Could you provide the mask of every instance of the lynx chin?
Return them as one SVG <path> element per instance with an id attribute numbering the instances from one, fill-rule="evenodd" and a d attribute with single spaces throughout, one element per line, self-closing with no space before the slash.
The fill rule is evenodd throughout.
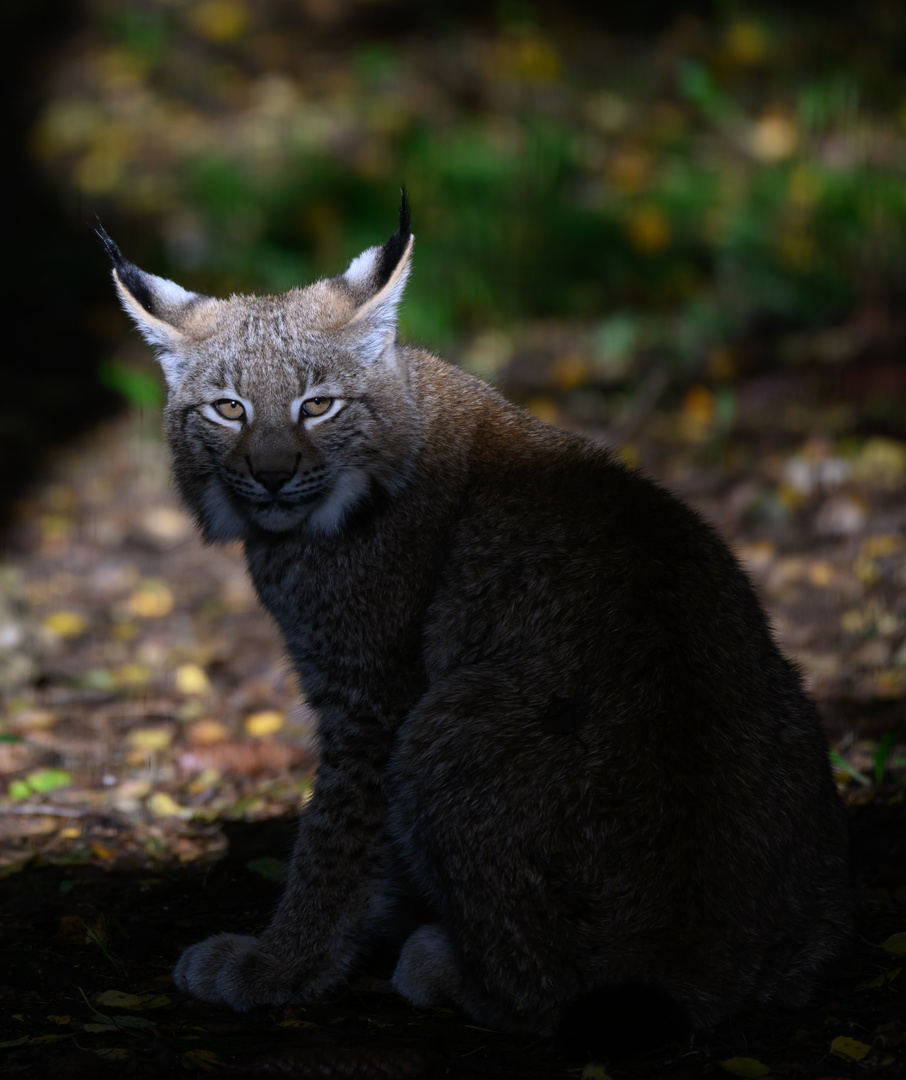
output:
<path id="1" fill-rule="evenodd" d="M 383 936 L 399 935 L 393 987 L 415 1006 L 452 1005 L 482 1024 L 535 1034 L 578 1030 L 589 1045 L 618 1043 L 621 1026 L 651 1005 L 663 1014 L 663 1036 L 682 1036 L 750 1006 L 803 1003 L 848 940 L 850 907 L 843 821 L 818 720 L 796 670 L 780 653 L 750 584 L 723 542 L 695 512 L 588 441 L 544 425 L 465 372 L 397 340 L 397 313 L 412 263 L 413 239 L 404 195 L 397 233 L 353 259 L 343 274 L 277 296 L 212 299 L 140 270 L 102 232 L 121 302 L 158 354 L 168 387 L 165 425 L 177 487 L 207 541 L 241 539 L 256 594 L 278 623 L 318 724 L 320 759 L 314 794 L 302 814 L 284 896 L 259 937 L 216 933 L 183 952 L 173 975 L 181 990 L 238 1009 L 319 999 L 341 989 Z M 419 913 L 403 928 L 400 907 Z"/>

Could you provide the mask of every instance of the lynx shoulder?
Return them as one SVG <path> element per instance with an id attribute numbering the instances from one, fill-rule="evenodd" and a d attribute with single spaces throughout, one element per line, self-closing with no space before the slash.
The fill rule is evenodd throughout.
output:
<path id="1" fill-rule="evenodd" d="M 354 259 L 344 274 L 280 296 L 210 299 L 137 269 L 104 234 L 122 303 L 159 355 L 168 386 L 165 422 L 177 487 L 208 541 L 241 538 L 257 594 L 279 623 L 306 694 L 319 716 L 320 762 L 314 795 L 303 812 L 285 893 L 271 923 L 258 938 L 218 933 L 185 951 L 174 972 L 180 988 L 236 1009 L 322 997 L 337 989 L 389 926 L 401 891 L 415 890 L 427 913 L 402 939 L 393 985 L 415 1005 L 451 1003 L 482 1023 L 535 1033 L 570 1023 L 574 1003 L 626 985 L 674 1003 L 691 1030 L 755 1004 L 803 1002 L 846 942 L 850 912 L 842 818 L 817 717 L 795 670 L 779 653 L 753 590 L 724 544 L 694 512 L 590 443 L 541 424 L 466 373 L 397 341 L 397 314 L 414 248 L 404 199 L 397 234 Z"/>

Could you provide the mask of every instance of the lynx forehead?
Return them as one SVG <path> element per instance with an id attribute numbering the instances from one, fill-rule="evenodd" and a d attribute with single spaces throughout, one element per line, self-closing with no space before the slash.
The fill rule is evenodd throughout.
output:
<path id="1" fill-rule="evenodd" d="M 479 1022 L 529 1034 L 570 1032 L 576 1052 L 612 1053 L 626 1029 L 677 1038 L 748 1006 L 803 1003 L 845 944 L 851 915 L 842 819 L 817 718 L 797 673 L 779 653 L 752 588 L 725 545 L 693 511 L 586 440 L 552 430 L 460 370 L 396 340 L 396 316 L 414 245 L 404 200 L 397 234 L 354 259 L 342 275 L 277 297 L 213 300 L 140 271 L 106 238 L 122 302 L 159 353 L 169 387 L 165 421 L 178 488 L 209 540 L 241 537 L 256 593 L 278 622 L 318 725 L 320 757 L 314 795 L 304 807 L 283 900 L 260 937 L 218 933 L 184 951 L 173 976 L 182 990 L 237 1009 L 318 998 L 338 990 L 382 936 L 397 934 L 393 986 L 415 1006 L 454 1004 Z"/>

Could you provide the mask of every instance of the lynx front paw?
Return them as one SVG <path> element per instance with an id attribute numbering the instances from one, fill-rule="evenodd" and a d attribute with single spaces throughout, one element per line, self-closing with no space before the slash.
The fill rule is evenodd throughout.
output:
<path id="1" fill-rule="evenodd" d="M 189 948 L 182 954 L 173 974 L 174 981 L 179 989 L 205 1001 L 225 1004 L 237 1011 L 246 1011 L 257 1006 L 287 1003 L 292 996 L 291 979 L 276 958 L 264 952 L 255 937 L 223 933 L 211 937 Z"/>

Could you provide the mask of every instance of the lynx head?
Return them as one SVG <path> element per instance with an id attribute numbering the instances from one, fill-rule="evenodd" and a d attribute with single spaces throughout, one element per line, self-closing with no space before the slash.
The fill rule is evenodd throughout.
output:
<path id="1" fill-rule="evenodd" d="M 341 275 L 276 297 L 235 296 L 223 301 L 187 291 L 171 281 L 144 272 L 126 260 L 103 230 L 98 232 L 114 264 L 113 277 L 123 305 L 157 353 L 168 385 L 165 424 L 177 485 L 209 541 L 246 537 L 251 529 L 279 532 L 300 528 L 329 533 L 341 529 L 351 510 L 380 487 L 392 493 L 406 484 L 419 442 L 419 413 L 408 385 L 404 351 L 396 343 L 397 310 L 409 271 L 413 242 L 404 192 L 398 230 L 386 244 L 365 250 Z"/>

